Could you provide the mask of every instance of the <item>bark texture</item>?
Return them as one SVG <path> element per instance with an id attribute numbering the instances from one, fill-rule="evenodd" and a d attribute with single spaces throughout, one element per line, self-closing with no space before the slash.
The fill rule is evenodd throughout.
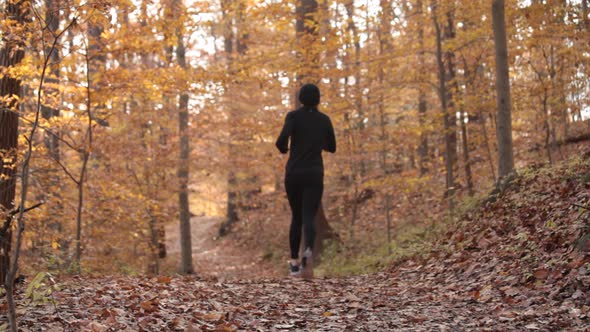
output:
<path id="1" fill-rule="evenodd" d="M 513 171 L 514 165 L 512 136 L 511 119 L 511 102 L 509 76 L 509 68 L 507 48 L 505 13 L 505 4 L 504 0 L 492 0 L 492 18 L 494 34 L 496 66 L 496 76 L 497 106 L 498 110 L 496 131 L 497 129 L 498 153 L 498 174 L 499 178 L 505 177 Z"/>
<path id="2" fill-rule="evenodd" d="M 189 119 L 188 108 L 189 94 L 183 93 L 179 96 L 178 113 L 178 120 L 180 141 L 179 146 L 178 176 L 179 184 L 179 202 L 180 224 L 181 250 L 181 265 L 180 269 L 182 274 L 193 274 L 194 270 L 192 260 L 192 245 L 191 232 L 188 190 L 189 174 L 189 157 L 190 153 L 189 138 Z M 177 28 L 177 44 L 176 55 L 179 66 L 183 68 L 187 68 L 186 57 L 186 50 L 184 44 L 184 37 L 180 28 Z M 174 9 L 179 10 L 180 4 Z"/>
<path id="3" fill-rule="evenodd" d="M 10 225 L 12 219 L 6 214 L 13 211 L 16 188 L 16 172 L 18 129 L 18 113 L 19 107 L 18 98 L 21 93 L 21 82 L 20 78 L 4 75 L 0 79 L 0 176 L 0 214 L 2 223 L 0 231 L 0 284 L 4 284 L 10 264 L 10 255 L 12 236 Z M 23 41 L 18 39 L 9 39 L 3 32 L 2 47 L 0 51 L 0 66 L 3 70 L 19 64 L 24 56 L 24 48 Z M 25 1 L 9 1 L 5 6 L 5 16 L 14 20 L 14 26 L 21 26 L 25 21 Z"/>

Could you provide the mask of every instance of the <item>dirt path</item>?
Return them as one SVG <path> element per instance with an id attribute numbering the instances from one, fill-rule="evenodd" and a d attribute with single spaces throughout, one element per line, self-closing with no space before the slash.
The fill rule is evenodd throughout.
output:
<path id="1" fill-rule="evenodd" d="M 201 276 L 212 276 L 227 280 L 244 279 L 255 279 L 276 276 L 273 266 L 263 261 L 261 257 L 250 249 L 237 247 L 230 236 L 222 239 L 217 239 L 218 229 L 223 219 L 219 217 L 192 217 L 191 223 L 193 262 L 196 273 Z M 178 263 L 180 255 L 179 229 L 177 225 L 167 225 L 166 232 L 167 259 L 164 264 L 173 270 Z"/>

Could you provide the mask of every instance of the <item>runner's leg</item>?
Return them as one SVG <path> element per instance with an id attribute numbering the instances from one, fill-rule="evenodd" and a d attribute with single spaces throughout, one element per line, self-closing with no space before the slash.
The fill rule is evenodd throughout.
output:
<path id="1" fill-rule="evenodd" d="M 301 186 L 296 179 L 291 179 L 287 178 L 285 181 L 285 186 L 290 207 L 292 214 L 292 218 L 290 227 L 289 238 L 291 255 L 291 259 L 297 259 L 299 256 L 299 250 L 302 234 L 302 214 L 303 194 Z"/>
<path id="2" fill-rule="evenodd" d="M 323 176 L 320 174 L 314 175 L 310 182 L 306 185 L 303 191 L 303 204 L 302 202 L 304 235 L 305 245 L 304 250 L 308 248 L 313 249 L 313 245 L 315 240 L 315 217 L 320 204 L 323 192 Z"/>

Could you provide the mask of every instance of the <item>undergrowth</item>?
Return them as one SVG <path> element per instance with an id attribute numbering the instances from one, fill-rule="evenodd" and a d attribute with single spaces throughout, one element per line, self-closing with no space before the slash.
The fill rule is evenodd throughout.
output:
<path id="1" fill-rule="evenodd" d="M 365 274 L 382 270 L 410 259 L 419 260 L 426 258 L 435 251 L 441 253 L 452 253 L 473 245 L 474 238 L 469 237 L 464 231 L 474 228 L 474 223 L 484 222 L 489 205 L 498 200 L 516 210 L 523 207 L 511 206 L 520 204 L 514 197 L 532 195 L 530 183 L 536 183 L 538 180 L 557 177 L 563 180 L 584 183 L 590 182 L 590 173 L 579 170 L 590 163 L 590 159 L 584 156 L 577 156 L 551 166 L 538 164 L 520 169 L 511 176 L 510 180 L 499 186 L 492 185 L 485 191 L 472 197 L 467 196 L 455 198 L 455 207 L 453 213 L 446 213 L 430 216 L 430 218 L 419 223 L 402 222 L 392 227 L 392 239 L 390 243 L 386 243 L 383 229 L 362 233 L 357 233 L 355 239 L 345 238 L 338 242 L 327 243 L 321 257 L 321 263 L 315 268 L 316 275 L 329 277 Z M 534 243 L 523 237 L 514 249 L 531 247 Z M 546 227 L 552 227 L 554 220 L 546 220 Z M 490 211 L 492 215 L 496 212 Z"/>
<path id="2" fill-rule="evenodd" d="M 394 264 L 410 258 L 414 258 L 426 255 L 432 251 L 436 245 L 438 239 L 446 234 L 450 225 L 455 223 L 447 216 L 438 220 L 429 220 L 419 225 L 407 223 L 398 225 L 393 231 L 391 243 L 374 244 L 374 239 L 382 234 L 369 234 L 354 240 L 355 246 L 345 244 L 351 241 L 329 243 L 322 254 L 322 262 L 316 269 L 316 274 L 320 276 L 342 276 L 363 274 L 377 272 Z"/>

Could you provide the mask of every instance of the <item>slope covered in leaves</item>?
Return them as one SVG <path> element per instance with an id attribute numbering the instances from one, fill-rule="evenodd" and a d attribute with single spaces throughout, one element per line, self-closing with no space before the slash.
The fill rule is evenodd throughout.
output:
<path id="1" fill-rule="evenodd" d="M 412 282 L 418 291 L 429 293 L 436 299 L 453 298 L 470 299 L 474 302 L 490 305 L 493 310 L 490 314 L 504 322 L 513 322 L 515 327 L 525 328 L 532 318 L 538 318 L 537 323 L 527 326 L 550 330 L 590 330 L 590 251 L 590 152 L 585 154 L 554 167 L 534 167 L 521 171 L 503 191 L 492 195 L 466 214 L 446 235 L 427 258 L 408 261 L 391 269 L 392 277 Z"/>

